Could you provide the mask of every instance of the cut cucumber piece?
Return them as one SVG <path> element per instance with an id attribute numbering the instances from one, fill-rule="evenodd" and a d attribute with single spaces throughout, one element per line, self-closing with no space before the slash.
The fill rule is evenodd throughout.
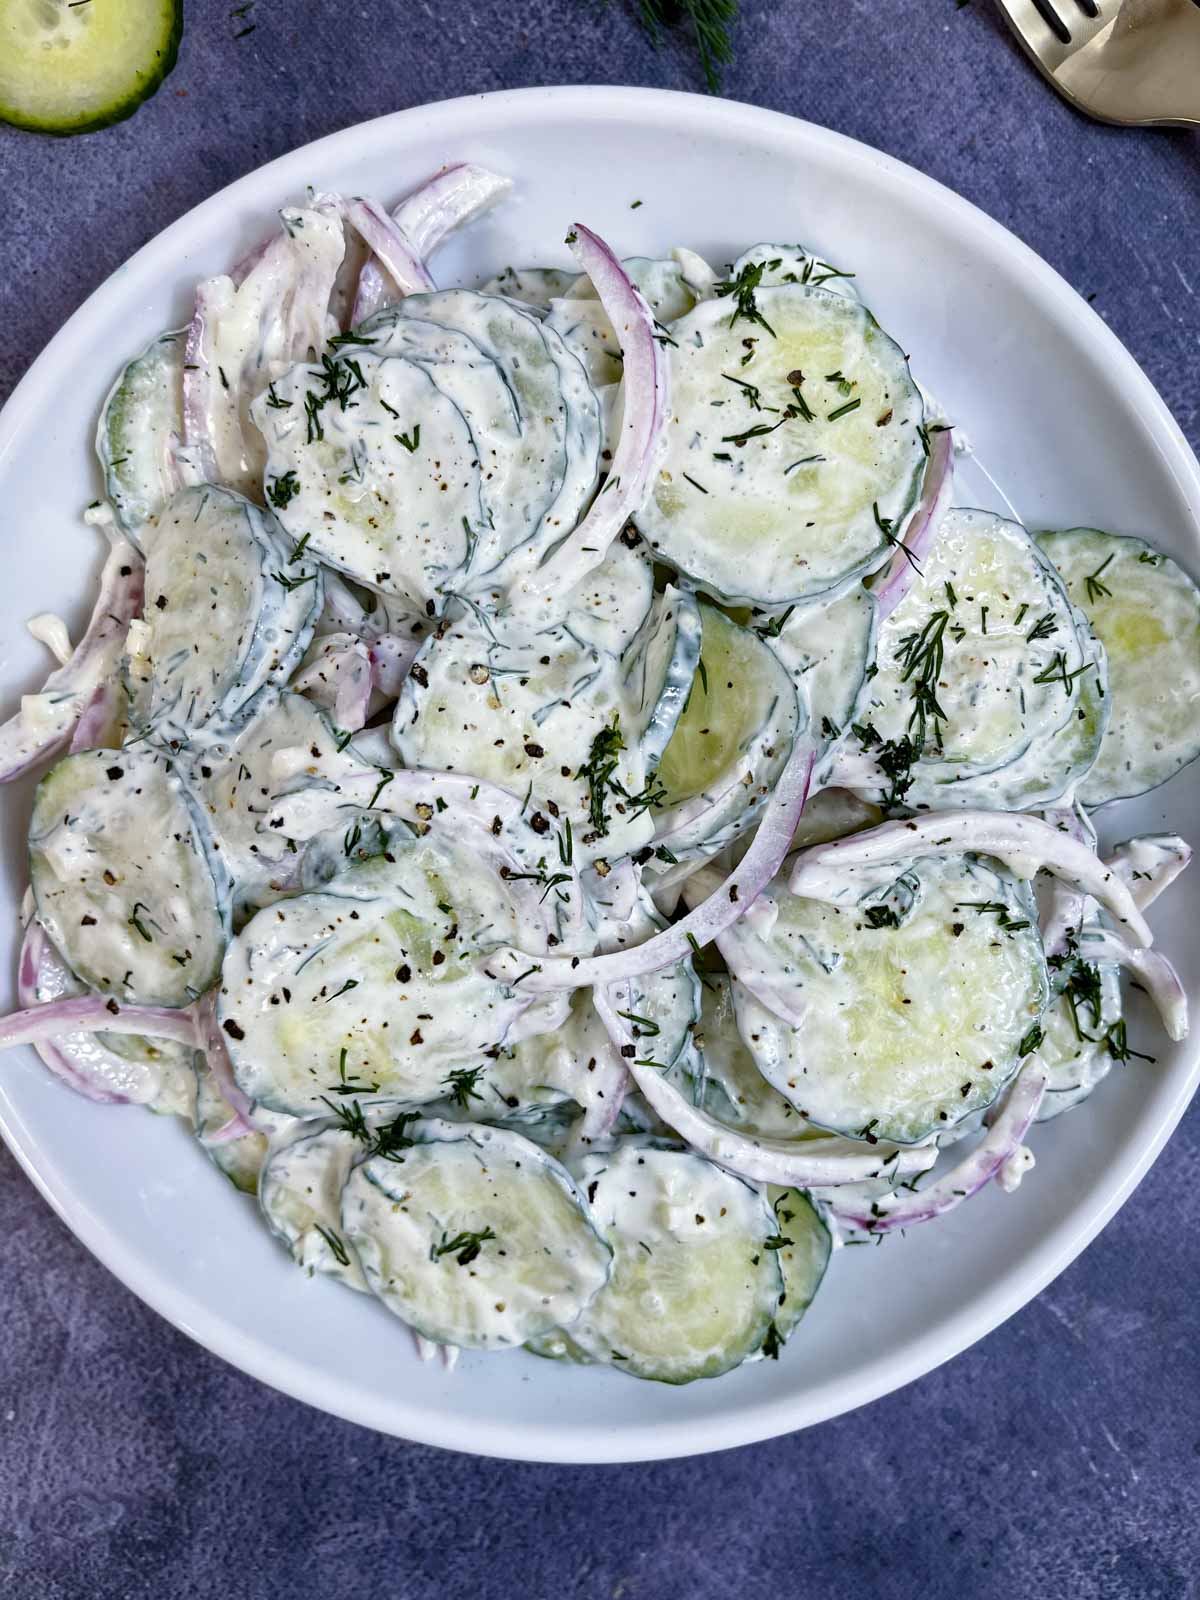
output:
<path id="1" fill-rule="evenodd" d="M 183 27 L 183 0 L 122 0 L 122 4 L 70 4 L 68 0 L 0 0 L 0 120 L 43 133 L 71 135 L 100 129 L 128 117 L 156 90 L 175 65 Z"/>
<path id="2" fill-rule="evenodd" d="M 267 442 L 266 489 L 281 523 L 297 545 L 306 538 L 305 551 L 371 587 L 402 599 L 412 610 L 435 614 L 469 569 L 485 518 L 481 494 L 481 455 L 469 421 L 433 381 L 427 368 L 401 358 L 381 358 L 365 351 L 322 368 L 295 366 L 274 382 L 275 406 L 268 393 L 254 404 L 251 415 Z M 336 380 L 339 399 L 328 399 Z"/>
<path id="3" fill-rule="evenodd" d="M 144 747 L 83 752 L 63 759 L 38 785 L 29 832 L 30 871 L 39 922 L 72 968 L 90 987 L 132 1004 L 181 1008 L 213 986 L 228 937 L 228 887 L 197 811 L 166 759 Z"/>
<path id="4" fill-rule="evenodd" d="M 877 674 L 867 683 L 854 714 L 854 731 L 879 773 L 875 784 L 862 785 L 872 797 L 911 807 L 982 806 L 1003 809 L 1028 809 L 1049 803 L 1068 791 L 1091 766 L 1103 729 L 1107 703 L 1104 653 L 1071 603 L 1057 572 L 1023 528 L 989 512 L 956 510 L 948 514 L 910 589 L 878 631 Z"/>
<path id="5" fill-rule="evenodd" d="M 659 1147 L 637 1139 L 622 1142 L 611 1154 L 584 1157 L 579 1179 L 614 1258 L 612 1278 L 568 1331 L 570 1339 L 591 1358 L 632 1376 L 675 1384 L 718 1376 L 758 1353 L 768 1338 L 786 1289 L 777 1252 L 768 1245 L 778 1231 L 775 1216 L 763 1193 L 688 1151 Z"/>
<path id="6" fill-rule="evenodd" d="M 644 761 L 650 770 L 657 766 L 670 742 L 695 677 L 702 644 L 702 623 L 699 607 L 692 593 L 670 586 L 658 597 L 641 630 L 630 646 L 624 662 L 624 687 L 635 705 L 634 720 Z"/>
<path id="7" fill-rule="evenodd" d="M 508 551 L 527 539 L 562 485 L 561 453 L 547 447 L 547 437 L 555 430 L 552 388 L 546 395 L 548 418 L 523 414 L 510 382 L 511 376 L 464 331 L 409 315 L 410 299 L 379 312 L 359 330 L 365 346 L 376 356 L 397 356 L 421 366 L 440 390 L 468 420 L 481 458 L 483 519 L 473 560 L 474 571 L 489 572 Z M 516 326 L 527 342 L 531 339 L 529 319 L 513 315 Z M 558 376 L 548 361 L 540 363 L 553 386 Z M 342 345 L 342 353 L 353 357 L 357 352 Z M 537 371 L 532 361 L 521 376 Z"/>
<path id="8" fill-rule="evenodd" d="M 487 296 L 500 296 L 520 302 L 522 306 L 546 313 L 554 300 L 567 294 L 581 276 L 576 270 L 534 267 L 522 269 L 507 267 L 482 285 L 479 292 Z"/>
<path id="9" fill-rule="evenodd" d="M 161 334 L 121 372 L 105 402 L 97 428 L 96 449 L 105 478 L 106 492 L 119 525 L 140 545 L 140 529 L 159 514 L 183 483 L 177 453 L 183 438 L 183 367 L 187 329 Z"/>
<path id="10" fill-rule="evenodd" d="M 1062 575 L 1073 603 L 1084 612 L 1107 654 L 1111 714 L 1098 757 L 1079 787 L 1079 797 L 1089 807 L 1140 794 L 1167 780 L 1200 754 L 1200 589 L 1175 561 L 1144 540 L 1082 528 L 1038 535 L 1040 545 Z"/>
<path id="11" fill-rule="evenodd" d="M 153 669 L 147 717 L 155 733 L 178 747 L 202 730 L 219 739 L 244 725 L 263 705 L 265 698 L 294 672 L 305 652 L 322 605 L 321 574 L 315 560 L 297 556 L 268 513 L 233 492 L 206 484 L 182 490 L 166 507 L 147 536 L 145 652 Z"/>
<path id="12" fill-rule="evenodd" d="M 784 1281 L 784 1297 L 774 1320 L 777 1332 L 784 1341 L 789 1338 L 813 1301 L 825 1275 L 832 1251 L 832 1236 L 819 1211 L 806 1194 L 796 1189 L 780 1189 L 772 1187 L 769 1193 L 777 1223 L 777 1250 Z"/>
<path id="13" fill-rule="evenodd" d="M 1109 1046 L 1110 1032 L 1122 1019 L 1122 1000 L 1118 969 L 1110 965 L 1099 965 L 1087 962 L 1087 930 L 1085 925 L 1079 944 L 1080 955 L 1052 962 L 1050 971 L 1052 998 L 1040 1024 L 1044 1036 L 1032 1056 L 1047 1069 L 1049 1081 L 1037 1121 L 1048 1121 L 1082 1103 L 1108 1074 L 1116 1058 Z"/>
<path id="14" fill-rule="evenodd" d="M 791 672 L 809 709 L 810 726 L 826 741 L 835 740 L 847 725 L 857 703 L 868 672 L 875 659 L 877 636 L 877 605 L 875 599 L 859 584 L 828 604 L 796 608 L 793 612 L 772 618 L 762 614 L 754 617 L 754 626 Z"/>
<path id="15" fill-rule="evenodd" d="M 764 1079 L 738 1030 L 729 974 L 715 972 L 706 974 L 703 986 L 700 1027 L 695 1039 L 700 1062 L 694 1099 L 719 1121 L 753 1137 L 797 1139 L 807 1134 L 807 1125 L 794 1106 Z"/>
<path id="16" fill-rule="evenodd" d="M 731 282 L 743 279 L 748 269 L 763 267 L 759 283 L 762 288 L 797 285 L 820 289 L 853 300 L 859 300 L 858 292 L 854 284 L 855 274 L 840 269 L 818 257 L 800 244 L 764 244 L 754 245 L 734 262 L 727 276 Z"/>
<path id="17" fill-rule="evenodd" d="M 782 1021 L 743 983 L 735 980 L 733 993 L 739 1031 L 763 1075 L 809 1122 L 850 1137 L 903 1144 L 921 1143 L 992 1103 L 1014 1071 L 1049 998 L 1049 981 L 1029 887 L 997 865 L 970 855 L 916 859 L 887 887 L 843 908 L 795 897 L 777 880 L 756 903 L 753 929 L 744 937 L 758 952 L 760 973 L 754 989 L 788 995 L 791 1016 L 803 1015 L 801 1027 Z"/>
<path id="18" fill-rule="evenodd" d="M 520 798 L 530 793 L 530 815 L 547 834 L 557 832 L 564 861 L 578 849 L 581 864 L 600 856 L 616 859 L 644 846 L 652 836 L 646 759 L 638 740 L 637 708 L 625 691 L 621 661 L 589 640 L 609 633 L 613 616 L 650 605 L 651 579 L 648 563 L 618 540 L 600 570 L 562 599 L 563 621 L 541 629 L 519 618 L 482 614 L 474 608 L 435 634 L 419 652 L 397 702 L 391 739 L 406 765 L 468 774 L 494 783 Z"/>
<path id="19" fill-rule="evenodd" d="M 803 717 L 793 682 L 777 656 L 756 633 L 737 624 L 715 607 L 701 604 L 702 637 L 696 675 L 656 774 L 665 791 L 655 824 L 656 838 L 680 859 L 701 849 L 710 855 L 751 826 L 784 767 Z"/>
<path id="20" fill-rule="evenodd" d="M 431 321 L 466 333 L 504 375 L 520 417 L 524 454 L 515 469 L 513 494 L 524 494 L 521 477 L 536 470 L 537 481 L 547 483 L 550 492 L 538 516 L 515 548 L 497 548 L 504 541 L 486 541 L 472 570 L 472 588 L 485 590 L 504 583 L 519 549 L 522 570 L 531 570 L 572 533 L 598 483 L 602 442 L 599 403 L 580 361 L 566 347 L 556 331 L 507 300 L 459 289 L 406 297 L 401 308 L 404 317 Z M 476 425 L 474 409 L 469 418 Z"/>
<path id="21" fill-rule="evenodd" d="M 902 352 L 861 306 L 823 290 L 789 286 L 754 293 L 755 321 L 729 297 L 703 303 L 671 327 L 671 408 L 666 453 L 651 495 L 635 520 L 655 554 L 722 600 L 778 607 L 838 590 L 885 560 L 891 539 L 902 537 L 924 481 L 923 404 Z"/>
<path id="22" fill-rule="evenodd" d="M 271 1109 L 309 1118 L 327 1112 L 332 1098 L 349 1095 L 363 1103 L 422 1104 L 443 1097 L 451 1071 L 484 1064 L 488 1051 L 502 1044 L 531 999 L 488 973 L 479 957 L 498 945 L 545 946 L 544 919 L 554 913 L 520 882 L 505 883 L 494 864 L 446 829 L 421 839 L 392 838 L 388 854 L 351 868 L 317 890 L 260 910 L 230 946 L 222 971 L 217 1011 L 240 1086 L 249 1097 Z"/>
<path id="23" fill-rule="evenodd" d="M 240 927 L 250 914 L 295 889 L 303 873 L 304 857 L 296 841 L 271 824 L 271 809 L 278 796 L 303 777 L 315 782 L 353 762 L 354 757 L 343 749 L 344 737 L 304 696 L 285 692 L 251 721 L 231 742 L 210 744 L 190 753 L 189 781 L 205 813 L 215 843 L 232 884 L 234 927 Z M 349 818 L 330 814 L 341 838 L 354 825 Z M 348 865 L 351 852 L 343 849 L 342 866 Z"/>
<path id="24" fill-rule="evenodd" d="M 558 1028 L 523 1040 L 489 1060 L 471 1084 L 461 1079 L 463 1108 L 480 1120 L 490 1121 L 560 1106 L 572 1101 L 586 1111 L 595 1104 L 599 1113 L 614 1081 L 624 1083 L 624 1073 L 608 1035 L 593 1005 L 590 989 L 578 989 L 571 994 L 569 1018 Z"/>
<path id="25" fill-rule="evenodd" d="M 376 1155 L 355 1168 L 343 1188 L 342 1229 L 360 1261 L 370 1290 L 394 1313 L 428 1339 L 467 1348 L 503 1350 L 571 1323 L 608 1280 L 612 1257 L 568 1171 L 532 1143 L 509 1129 L 431 1121 L 414 1128 L 415 1145 L 389 1158 Z"/>
<path id="26" fill-rule="evenodd" d="M 349 1243 L 341 1237 L 341 1194 L 352 1168 L 364 1153 L 364 1144 L 352 1134 L 339 1128 L 327 1127 L 286 1140 L 269 1153 L 258 1179 L 258 1200 L 267 1225 L 303 1269 L 333 1276 L 350 1287 L 365 1292 L 368 1285 Z"/>

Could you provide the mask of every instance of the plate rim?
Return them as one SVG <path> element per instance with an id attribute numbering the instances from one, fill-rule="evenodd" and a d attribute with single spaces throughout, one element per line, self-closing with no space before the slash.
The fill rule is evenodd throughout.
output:
<path id="1" fill-rule="evenodd" d="M 385 1413 L 336 1373 L 320 1370 L 229 1324 L 214 1308 L 138 1261 L 134 1246 L 94 1218 L 51 1163 L 40 1161 L 36 1138 L 0 1084 L 0 1135 L 33 1185 L 80 1242 L 137 1297 L 202 1346 L 275 1390 L 364 1427 L 423 1444 L 503 1459 L 568 1464 L 604 1464 L 705 1454 L 786 1434 L 854 1410 L 911 1382 L 968 1348 L 1032 1300 L 1078 1256 L 1132 1194 L 1176 1127 L 1200 1080 L 1200 1054 L 1185 1068 L 1158 1124 L 1085 1217 L 1064 1219 L 1023 1256 L 1018 1269 L 941 1324 L 936 1338 L 923 1335 L 871 1362 L 850 1378 L 782 1400 L 775 1398 L 706 1419 L 596 1426 L 531 1423 L 518 1427 L 481 1416 L 460 1419 L 419 1404 L 419 1397 L 390 1395 Z M 313 154 L 353 162 L 355 141 L 373 141 L 422 118 L 445 126 L 451 144 L 457 117 L 513 119 L 525 124 L 566 112 L 594 120 L 629 115 L 679 127 L 696 119 L 772 142 L 823 146 L 854 162 L 870 161 L 886 176 L 984 236 L 987 252 L 1008 257 L 1026 273 L 1030 296 L 1045 303 L 1058 320 L 1073 323 L 1087 346 L 1132 389 L 1141 420 L 1200 531 L 1200 464 L 1164 400 L 1115 332 L 1051 265 L 1001 223 L 938 180 L 860 140 L 780 111 L 681 91 L 627 86 L 560 85 L 495 91 L 426 102 L 348 126 L 284 153 L 212 194 L 159 231 L 91 292 L 39 352 L 0 411 L 0 464 L 19 441 L 22 412 L 50 382 L 79 325 L 107 314 L 125 272 L 151 255 L 176 253 L 183 234 Z"/>

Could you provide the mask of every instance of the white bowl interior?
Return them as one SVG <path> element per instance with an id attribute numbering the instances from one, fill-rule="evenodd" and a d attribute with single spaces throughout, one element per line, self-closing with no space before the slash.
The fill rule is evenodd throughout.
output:
<path id="1" fill-rule="evenodd" d="M 517 178 L 516 196 L 437 258 L 439 281 L 473 283 L 504 264 L 566 263 L 565 231 L 583 219 L 625 253 L 661 253 L 683 242 L 722 262 L 756 240 L 800 239 L 857 273 L 864 295 L 1031 526 L 1088 523 L 1148 535 L 1197 569 L 1200 473 L 1181 434 L 1135 364 L 1091 310 L 1048 268 L 994 222 L 921 175 L 847 139 L 770 113 L 693 96 L 611 89 L 522 91 L 420 108 L 331 137 L 251 175 L 175 224 L 108 281 L 51 343 L 0 417 L 0 540 L 14 558 L 0 597 L 0 677 L 7 699 L 38 686 L 47 661 L 22 624 L 42 608 L 85 616 L 101 540 L 81 523 L 80 509 L 101 491 L 90 447 L 98 406 L 120 361 L 163 328 L 185 322 L 196 277 L 224 269 L 269 227 L 272 210 L 310 185 L 395 196 L 448 160 L 475 159 Z M 1036 1171 L 1013 1197 L 990 1191 L 938 1225 L 836 1256 L 819 1299 L 783 1358 L 679 1390 L 634 1382 L 606 1370 L 572 1368 L 523 1354 L 464 1357 L 456 1371 L 418 1362 L 405 1330 L 375 1304 L 299 1273 L 179 1125 L 139 1112 L 90 1106 L 49 1078 L 32 1053 L 7 1061 L 0 1085 L 0 1127 L 45 1195 L 86 1243 L 135 1291 L 203 1344 L 274 1385 L 356 1421 L 422 1441 L 503 1456 L 585 1461 L 649 1458 L 721 1448 L 788 1431 L 868 1401 L 953 1355 L 1022 1305 L 1075 1255 L 1131 1190 L 1176 1121 L 1197 1078 L 1196 1046 L 1170 1047 L 1138 1007 L 1130 1029 L 1159 1060 L 1118 1068 L 1085 1108 L 1035 1132 Z M 1099 815 L 1106 837 L 1187 825 L 1198 813 L 1196 768 L 1152 794 Z M 4 827 L 2 967 L 14 970 L 30 786 L 2 793 Z M 1154 910 L 1154 926 L 1193 995 L 1200 992 L 1200 942 L 1187 936 L 1198 902 L 1187 878 Z"/>

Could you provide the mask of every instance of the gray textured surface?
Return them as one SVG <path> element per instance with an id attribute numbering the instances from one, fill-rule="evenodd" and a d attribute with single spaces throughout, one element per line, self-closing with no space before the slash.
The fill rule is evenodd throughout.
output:
<path id="1" fill-rule="evenodd" d="M 1131 1203 L 1082 1258 L 1030 1307 L 950 1366 L 864 1412 L 792 1438 L 714 1458 L 645 1467 L 562 1469 L 488 1463 L 379 1439 L 264 1390 L 174 1332 L 108 1276 L 54 1219 L 5 1153 L 0 1160 L 0 1593 L 22 1600 L 385 1595 L 390 1600 L 714 1600 L 736 1591 L 806 1600 L 1070 1596 L 1071 1600 L 1169 1600 L 1200 1594 L 1200 1379 L 1196 1311 L 1200 1114 L 1193 1110 Z M 259 0 L 248 19 L 231 19 L 229 0 L 193 0 L 178 71 L 131 123 L 61 145 L 0 130 L 6 225 L 0 238 L 0 396 L 66 315 L 139 244 L 227 181 L 297 144 L 361 119 L 431 98 L 532 83 L 611 81 L 695 87 L 694 61 L 683 46 L 650 54 L 621 0 L 458 4 Z M 1200 139 L 1191 134 L 1110 130 L 1075 117 L 1029 71 L 985 1 L 745 0 L 729 95 L 805 116 L 866 140 L 944 180 L 1015 230 L 1087 294 L 1150 373 L 1193 442 L 1200 434 L 1195 239 L 1200 203 Z"/>

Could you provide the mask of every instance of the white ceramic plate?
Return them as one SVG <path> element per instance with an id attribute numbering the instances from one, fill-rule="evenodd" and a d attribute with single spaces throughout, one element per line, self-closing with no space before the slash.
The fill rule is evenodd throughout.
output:
<path id="1" fill-rule="evenodd" d="M 9 557 L 0 602 L 4 697 L 38 686 L 46 659 L 21 626 L 33 611 L 64 608 L 78 622 L 86 608 L 100 540 L 80 522 L 80 508 L 100 492 L 90 443 L 98 406 L 118 365 L 160 330 L 186 321 L 195 279 L 226 268 L 260 237 L 273 209 L 312 186 L 395 196 L 447 161 L 472 158 L 516 177 L 515 198 L 437 258 L 439 280 L 473 282 L 503 264 L 568 260 L 561 241 L 571 221 L 582 218 L 624 253 L 655 253 L 685 242 L 721 263 L 754 240 L 798 237 L 858 274 L 864 296 L 1032 525 L 1090 523 L 1151 536 L 1197 569 L 1200 468 L 1152 386 L 1102 322 L 1053 271 L 996 223 L 922 175 L 846 138 L 774 113 L 699 97 L 629 89 L 553 89 L 489 95 L 404 112 L 325 139 L 248 176 L 170 227 L 114 275 L 53 339 L 0 417 L 0 538 Z M 1036 1171 L 1013 1197 L 989 1191 L 945 1221 L 835 1258 L 819 1298 L 784 1357 L 681 1389 L 631 1381 L 609 1370 L 575 1368 L 525 1355 L 465 1356 L 456 1372 L 417 1362 L 407 1332 L 376 1304 L 298 1272 L 180 1126 L 140 1111 L 92 1107 L 53 1082 L 33 1056 L 6 1059 L 0 1079 L 0 1129 L 33 1181 L 83 1242 L 134 1291 L 192 1337 L 252 1374 L 314 1405 L 395 1435 L 469 1451 L 540 1460 L 591 1462 L 666 1457 L 733 1446 L 794 1430 L 867 1402 L 955 1355 L 1029 1300 L 1080 1251 L 1134 1188 L 1179 1118 L 1198 1076 L 1197 1048 L 1169 1048 L 1149 1018 L 1135 1016 L 1136 1043 L 1159 1058 L 1117 1070 L 1083 1109 L 1035 1132 Z M 1199 813 L 1197 770 L 1101 819 L 1109 836 L 1186 823 Z M 3 793 L 5 850 L 0 970 L 13 971 L 29 789 Z M 1194 995 L 1200 992 L 1196 886 L 1185 879 L 1154 912 L 1155 927 Z"/>

